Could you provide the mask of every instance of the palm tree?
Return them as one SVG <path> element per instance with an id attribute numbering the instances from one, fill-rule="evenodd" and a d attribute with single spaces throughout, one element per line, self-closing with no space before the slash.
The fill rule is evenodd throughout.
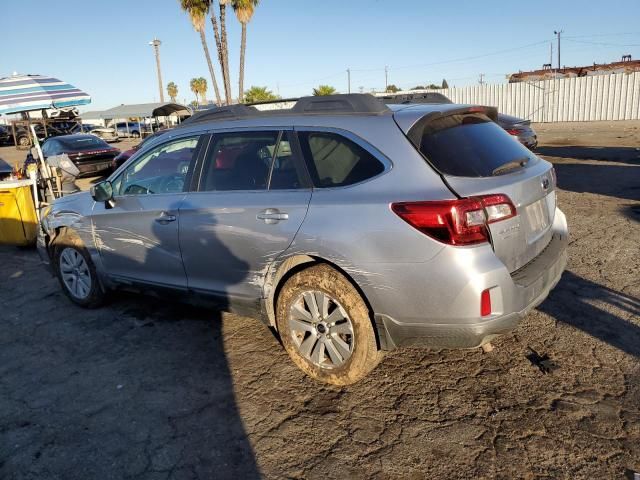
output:
<path id="1" fill-rule="evenodd" d="M 198 78 L 192 78 L 190 81 L 190 88 L 191 90 L 194 94 L 196 98 L 195 103 L 196 101 L 196 106 L 199 106 L 198 96 L 199 94 L 199 85 Z"/>
<path id="2" fill-rule="evenodd" d="M 253 86 L 244 93 L 244 100 L 248 103 L 252 103 L 266 101 L 276 100 L 280 98 L 280 97 L 276 95 L 266 87 Z"/>
<path id="3" fill-rule="evenodd" d="M 190 87 L 191 91 L 195 94 L 198 105 L 202 104 L 206 104 L 207 82 L 205 78 L 201 77 L 192 78 L 190 82 Z"/>
<path id="4" fill-rule="evenodd" d="M 316 96 L 323 96 L 336 94 L 337 92 L 335 88 L 329 85 L 319 85 L 318 87 L 313 89 L 313 95 Z"/>
<path id="5" fill-rule="evenodd" d="M 241 41 L 240 63 L 239 72 L 239 103 L 243 103 L 244 62 L 245 60 L 246 40 L 246 35 L 247 25 L 250 21 L 254 13 L 255 8 L 257 5 L 259 0 L 232 0 L 232 4 L 237 17 L 242 26 Z"/>
<path id="6" fill-rule="evenodd" d="M 169 82 L 167 85 L 167 92 L 169 96 L 171 99 L 171 101 L 175 103 L 177 95 L 178 95 L 178 89 L 177 85 L 173 82 Z"/>
<path id="7" fill-rule="evenodd" d="M 207 0 L 179 0 L 181 7 L 189 16 L 194 28 L 199 34 L 212 81 L 217 103 L 220 106 L 221 102 L 220 94 L 206 40 L 204 25 L 204 20 L 209 8 L 209 4 Z"/>
<path id="8" fill-rule="evenodd" d="M 219 0 L 220 8 L 220 22 L 222 29 L 222 36 L 218 27 L 218 23 L 215 11 L 215 0 L 206 0 L 209 6 L 210 12 L 210 17 L 214 32 L 214 36 L 218 53 L 218 59 L 221 67 L 225 94 L 225 99 L 227 104 L 232 103 L 232 94 L 230 84 L 228 61 L 228 55 L 226 31 L 226 4 L 228 0 Z"/>
<path id="9" fill-rule="evenodd" d="M 221 44 L 222 58 L 221 65 L 224 72 L 225 82 L 225 89 L 227 93 L 229 104 L 232 100 L 229 68 L 228 55 L 228 47 L 226 25 L 226 7 L 230 0 L 219 0 L 220 19 L 221 37 Z M 242 96 L 240 92 L 238 96 Z"/>

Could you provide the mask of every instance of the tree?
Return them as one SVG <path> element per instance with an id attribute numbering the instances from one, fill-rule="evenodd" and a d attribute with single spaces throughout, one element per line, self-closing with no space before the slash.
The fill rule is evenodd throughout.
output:
<path id="1" fill-rule="evenodd" d="M 444 89 L 445 89 L 449 88 L 448 84 L 445 78 L 444 80 L 443 78 L 441 88 Z"/>
<path id="2" fill-rule="evenodd" d="M 419 85 L 414 87 L 410 90 L 422 90 L 426 88 L 425 86 Z"/>
<path id="3" fill-rule="evenodd" d="M 196 97 L 196 101 L 198 105 L 202 104 L 206 104 L 207 82 L 205 78 L 201 77 L 192 78 L 190 82 L 190 90 L 194 93 Z"/>
<path id="4" fill-rule="evenodd" d="M 276 95 L 266 87 L 253 86 L 244 93 L 244 100 L 248 103 L 252 103 L 266 101 L 276 100 L 280 98 L 280 97 Z"/>
<path id="5" fill-rule="evenodd" d="M 199 34 L 213 85 L 217 104 L 220 105 L 221 101 L 220 94 L 206 40 L 204 25 L 204 20 L 209 8 L 209 2 L 206 0 L 179 0 L 182 9 L 187 12 L 194 28 Z"/>
<path id="6" fill-rule="evenodd" d="M 203 0 L 207 3 L 210 13 L 210 17 L 214 33 L 214 37 L 217 49 L 219 63 L 221 67 L 226 104 L 231 104 L 232 100 L 232 93 L 230 83 L 228 60 L 228 50 L 226 28 L 226 5 L 231 0 L 219 0 L 220 22 L 220 30 L 218 27 L 218 22 L 215 11 L 215 0 Z"/>
<path id="7" fill-rule="evenodd" d="M 242 26 L 241 35 L 240 65 L 239 68 L 239 97 L 238 99 L 239 103 L 243 103 L 243 91 L 244 75 L 247 25 L 251 20 L 254 13 L 255 8 L 258 4 L 258 0 L 232 0 L 232 5 L 238 19 Z"/>
<path id="8" fill-rule="evenodd" d="M 429 89 L 439 89 L 442 88 L 438 85 L 431 83 L 424 88 Z"/>
<path id="9" fill-rule="evenodd" d="M 391 84 L 387 86 L 386 91 L 388 93 L 395 93 L 401 90 L 401 89 L 394 84 Z"/>
<path id="10" fill-rule="evenodd" d="M 167 85 L 167 92 L 172 102 L 176 103 L 176 98 L 178 94 L 178 89 L 177 85 L 173 82 L 169 82 Z"/>
<path id="11" fill-rule="evenodd" d="M 329 85 L 319 85 L 318 87 L 313 89 L 313 95 L 316 96 L 323 96 L 336 94 L 337 92 L 335 88 Z"/>

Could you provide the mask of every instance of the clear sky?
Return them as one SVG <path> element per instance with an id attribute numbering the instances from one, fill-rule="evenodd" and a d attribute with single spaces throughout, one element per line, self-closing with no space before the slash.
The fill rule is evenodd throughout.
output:
<path id="1" fill-rule="evenodd" d="M 488 83 L 503 83 L 507 73 L 538 68 L 549 61 L 549 45 L 555 29 L 563 28 L 562 63 L 568 66 L 615 61 L 627 53 L 640 60 L 640 0 L 602 2 L 565 0 L 506 1 L 480 0 L 473 1 L 311 0 L 261 0 L 248 29 L 245 87 L 256 85 L 267 86 L 284 97 L 309 94 L 314 86 L 327 83 L 344 93 L 347 89 L 347 68 L 351 68 L 352 91 L 384 88 L 384 66 L 389 66 L 389 82 L 405 88 L 446 79 L 450 86 L 477 84 L 480 72 Z M 0 25 L 3 47 L 0 57 L 0 78 L 16 72 L 56 76 L 92 94 L 93 102 L 87 109 L 102 109 L 121 104 L 158 101 L 154 56 L 148 42 L 156 36 L 162 40 L 161 61 L 164 82 L 174 81 L 179 86 L 179 101 L 194 99 L 189 89 L 189 79 L 200 75 L 210 80 L 199 38 L 176 0 L 0 0 Z M 240 28 L 231 10 L 228 17 L 231 68 L 235 93 L 237 86 Z M 211 54 L 215 56 L 212 27 L 206 22 Z M 207 96 L 213 98 L 211 84 Z"/>

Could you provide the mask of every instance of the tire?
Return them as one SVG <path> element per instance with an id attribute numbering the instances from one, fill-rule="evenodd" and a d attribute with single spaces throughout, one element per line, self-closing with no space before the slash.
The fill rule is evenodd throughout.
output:
<path id="1" fill-rule="evenodd" d="M 66 230 L 57 237 L 54 242 L 53 259 L 55 271 L 64 292 L 73 303 L 86 308 L 96 308 L 103 303 L 105 295 L 99 282 L 95 267 L 89 254 L 78 235 L 74 232 Z M 75 277 L 75 282 L 71 279 Z"/>
<path id="2" fill-rule="evenodd" d="M 132 131 L 131 134 L 132 137 L 135 138 L 140 138 L 140 133 L 137 131 Z"/>
<path id="3" fill-rule="evenodd" d="M 295 364 L 308 375 L 319 381 L 335 385 L 346 385 L 355 383 L 369 374 L 383 358 L 383 352 L 378 350 L 375 333 L 367 305 L 354 286 L 339 272 L 327 265 L 319 264 L 295 274 L 286 281 L 277 299 L 276 316 L 277 327 L 285 349 Z M 313 315 L 316 310 L 320 315 Z M 326 298 L 326 306 L 322 306 Z M 318 305 L 317 311 L 313 305 Z"/>

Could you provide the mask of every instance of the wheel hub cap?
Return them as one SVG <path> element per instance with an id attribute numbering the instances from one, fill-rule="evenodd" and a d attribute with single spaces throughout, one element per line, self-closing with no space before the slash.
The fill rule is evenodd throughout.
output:
<path id="1" fill-rule="evenodd" d="M 343 307 L 331 296 L 325 292 L 315 291 L 305 291 L 293 303 L 289 313 L 289 325 L 292 339 L 300 354 L 315 365 L 322 368 L 331 369 L 342 365 L 351 357 L 354 346 L 354 332 L 352 322 Z"/>
<path id="2" fill-rule="evenodd" d="M 86 261 L 82 255 L 76 250 L 72 248 L 65 248 L 60 255 L 60 272 L 64 285 L 72 296 L 80 300 L 85 299 L 89 294 L 91 290 L 92 282 L 90 271 Z"/>

